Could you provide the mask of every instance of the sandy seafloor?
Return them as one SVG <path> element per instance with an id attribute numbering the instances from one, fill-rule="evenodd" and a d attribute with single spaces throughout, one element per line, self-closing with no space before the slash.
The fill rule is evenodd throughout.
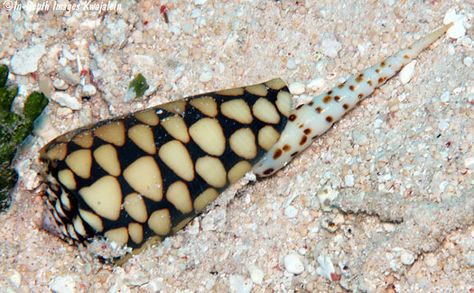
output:
<path id="1" fill-rule="evenodd" d="M 41 12 L 7 11 L 4 4 L 0 14 L 0 63 L 15 65 L 12 79 L 22 87 L 15 105 L 20 108 L 26 93 L 40 88 L 53 96 L 39 128 L 17 156 L 21 179 L 13 194 L 13 204 L 8 212 L 0 214 L 0 292 L 228 292 L 342 292 L 347 290 L 377 292 L 474 292 L 474 104 L 473 27 L 474 5 L 468 1 L 270 1 L 196 1 L 124 1 L 120 11 L 99 12 L 82 10 Z M 301 101 L 333 86 L 348 76 L 388 56 L 440 25 L 450 8 L 464 16 L 467 24 L 466 36 L 455 39 L 444 37 L 418 57 L 412 79 L 405 85 L 395 76 L 282 171 L 270 178 L 246 184 L 247 180 L 226 192 L 209 211 L 197 218 L 183 231 L 135 257 L 122 267 L 105 266 L 89 255 L 85 249 L 70 246 L 40 229 L 43 209 L 37 157 L 39 148 L 60 133 L 106 118 L 194 94 L 260 82 L 276 77 L 310 86 L 296 99 Z M 139 72 L 144 74 L 152 88 L 145 99 L 124 101 L 129 81 Z M 83 91 L 81 83 L 94 85 L 97 91 L 90 99 L 79 99 Z M 165 22 L 160 10 L 161 4 L 167 4 L 169 23 Z M 85 74 L 82 81 L 78 73 L 78 58 Z"/>

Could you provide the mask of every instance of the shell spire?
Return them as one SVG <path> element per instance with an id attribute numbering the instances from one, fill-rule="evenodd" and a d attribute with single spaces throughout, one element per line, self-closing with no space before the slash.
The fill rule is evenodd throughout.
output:
<path id="1" fill-rule="evenodd" d="M 287 124 L 279 140 L 269 151 L 265 156 L 254 168 L 254 172 L 259 176 L 263 177 L 271 175 L 283 167 L 294 157 L 309 146 L 312 141 L 324 133 L 362 100 L 373 93 L 375 89 L 381 86 L 398 72 L 407 64 L 417 57 L 419 53 L 425 49 L 442 36 L 453 24 L 447 24 L 435 30 L 405 49 L 400 51 L 377 64 L 366 69 L 361 73 L 352 76 L 343 83 L 326 92 L 315 97 L 308 103 L 300 105 L 290 114 Z"/>

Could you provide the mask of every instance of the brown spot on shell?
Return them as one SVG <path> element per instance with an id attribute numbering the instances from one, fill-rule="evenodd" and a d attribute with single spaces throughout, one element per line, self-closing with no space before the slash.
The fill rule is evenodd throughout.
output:
<path id="1" fill-rule="evenodd" d="M 380 73 L 380 69 L 377 68 L 375 71 L 377 72 L 375 73 Z"/>
<path id="2" fill-rule="evenodd" d="M 361 93 L 359 95 L 358 93 L 358 98 L 361 99 L 362 99 L 364 95 Z"/>
<path id="3" fill-rule="evenodd" d="M 343 104 L 343 109 L 348 110 L 349 109 L 349 105 L 347 104 Z"/>
<path id="4" fill-rule="evenodd" d="M 337 86 L 340 90 L 341 89 L 344 87 L 344 83 L 340 84 Z"/>
<path id="5" fill-rule="evenodd" d="M 359 74 L 356 79 L 357 83 L 358 81 L 359 83 L 363 81 L 363 76 L 364 78 L 363 74 Z"/>
<path id="6" fill-rule="evenodd" d="M 331 100 L 331 96 L 327 95 L 329 96 L 325 96 L 323 99 L 324 104 L 325 103 L 329 103 Z"/>
<path id="7" fill-rule="evenodd" d="M 307 135 L 311 133 L 311 129 L 310 128 L 306 128 L 304 131 L 305 134 Z"/>
<path id="8" fill-rule="evenodd" d="M 322 111 L 322 108 L 321 107 L 317 107 L 315 110 L 319 113 L 323 112 Z"/>
<path id="9" fill-rule="evenodd" d="M 274 153 L 273 155 L 273 159 L 278 159 L 282 154 L 283 153 L 281 149 L 277 149 Z"/>
<path id="10" fill-rule="evenodd" d="M 291 121 L 292 121 L 296 120 L 297 116 L 295 114 L 291 114 L 288 119 Z"/>
<path id="11" fill-rule="evenodd" d="M 354 85 L 350 85 L 349 88 L 351 91 L 354 91 L 355 89 Z"/>
<path id="12" fill-rule="evenodd" d="M 308 104 L 310 107 L 313 106 L 314 102 L 313 104 L 313 101 L 309 102 Z"/>
<path id="13" fill-rule="evenodd" d="M 291 148 L 291 146 L 287 144 L 286 143 L 283 147 L 284 152 L 285 151 L 289 151 Z"/>
<path id="14" fill-rule="evenodd" d="M 338 102 L 342 99 L 341 98 L 340 96 L 335 96 L 335 101 Z"/>
<path id="15" fill-rule="evenodd" d="M 408 59 L 411 57 L 407 54 L 405 54 L 404 56 L 403 54 L 403 58 Z"/>
<path id="16" fill-rule="evenodd" d="M 383 83 L 385 81 L 385 77 L 380 77 L 378 80 L 379 83 Z"/>
<path id="17" fill-rule="evenodd" d="M 385 61 L 382 61 L 380 65 L 382 66 L 380 67 L 385 67 L 386 64 Z"/>
<path id="18" fill-rule="evenodd" d="M 270 168 L 266 170 L 262 173 L 265 175 L 268 175 L 272 173 L 274 170 L 273 168 Z"/>
<path id="19" fill-rule="evenodd" d="M 372 86 L 372 81 L 371 80 L 367 80 L 367 84 L 370 86 Z"/>
<path id="20" fill-rule="evenodd" d="M 333 91 L 331 90 L 326 94 L 331 95 Z"/>
<path id="21" fill-rule="evenodd" d="M 303 136 L 300 141 L 299 143 L 300 145 L 304 145 L 307 141 L 307 136 Z"/>
<path id="22" fill-rule="evenodd" d="M 327 122 L 332 123 L 333 121 L 333 120 L 332 116 L 327 116 L 326 119 Z"/>

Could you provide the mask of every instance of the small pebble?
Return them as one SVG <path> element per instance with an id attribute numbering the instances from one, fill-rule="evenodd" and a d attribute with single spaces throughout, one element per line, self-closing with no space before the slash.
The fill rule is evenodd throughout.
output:
<path id="1" fill-rule="evenodd" d="M 115 46 L 118 47 L 122 46 L 127 40 L 128 33 L 130 32 L 130 28 L 125 20 L 110 15 L 105 17 L 98 28 L 94 33 L 97 39 L 99 45 L 107 47 Z"/>
<path id="2" fill-rule="evenodd" d="M 474 251 L 470 251 L 472 252 L 467 252 L 464 256 L 464 258 L 466 265 L 472 268 L 473 266 L 474 268 Z"/>
<path id="3" fill-rule="evenodd" d="M 72 86 L 76 85 L 80 83 L 80 77 L 79 73 L 73 73 L 71 68 L 68 66 L 64 67 L 61 67 L 58 72 L 59 77 Z"/>
<path id="4" fill-rule="evenodd" d="M 59 90 L 66 90 L 69 86 L 64 80 L 60 79 L 57 79 L 53 81 L 53 84 L 54 88 L 58 89 Z"/>
<path id="5" fill-rule="evenodd" d="M 443 120 L 438 123 L 438 128 L 443 131 L 448 129 L 449 127 L 449 123 L 445 120 Z"/>
<path id="6" fill-rule="evenodd" d="M 136 270 L 134 270 L 128 274 L 126 278 L 124 278 L 124 283 L 129 286 L 136 287 L 141 286 L 148 283 L 150 280 L 149 281 L 149 276 L 142 271 Z"/>
<path id="7" fill-rule="evenodd" d="M 456 39 L 460 38 L 464 36 L 466 32 L 466 30 L 463 23 L 466 19 L 465 15 L 457 14 L 455 9 L 451 9 L 446 12 L 443 22 L 445 24 L 453 23 L 453 25 L 448 29 L 447 34 L 450 38 L 455 39 Z"/>
<path id="8" fill-rule="evenodd" d="M 191 14 L 191 18 L 197 18 L 201 16 L 202 14 L 201 10 L 196 8 L 192 10 Z"/>
<path id="9" fill-rule="evenodd" d="M 260 268 L 253 264 L 249 264 L 247 267 L 248 270 L 253 283 L 260 285 L 263 283 L 264 273 Z"/>
<path id="10" fill-rule="evenodd" d="M 448 54 L 452 56 L 453 55 L 456 53 L 455 48 L 453 44 L 448 44 Z"/>
<path id="11" fill-rule="evenodd" d="M 389 173 L 379 176 L 378 177 L 379 182 L 387 182 L 391 180 L 392 179 L 392 175 Z"/>
<path id="12" fill-rule="evenodd" d="M 248 280 L 244 279 L 244 277 L 240 275 L 230 275 L 229 279 L 230 291 L 230 292 L 241 293 L 250 293 L 253 286 L 252 282 Z"/>
<path id="13" fill-rule="evenodd" d="M 305 91 L 305 85 L 303 83 L 299 82 L 294 82 L 289 85 L 290 94 L 291 93 L 295 95 L 299 95 L 304 93 Z"/>
<path id="14" fill-rule="evenodd" d="M 290 58 L 287 60 L 287 64 L 286 65 L 288 69 L 293 70 L 297 68 L 297 66 L 296 62 L 294 58 Z"/>
<path id="15" fill-rule="evenodd" d="M 304 270 L 304 265 L 302 261 L 301 256 L 295 253 L 290 253 L 284 257 L 284 266 L 286 271 L 293 274 L 297 275 L 302 273 Z"/>
<path id="16" fill-rule="evenodd" d="M 133 66 L 137 66 L 138 68 L 143 67 L 145 68 L 151 64 L 153 64 L 155 63 L 155 59 L 151 56 L 142 54 L 135 54 L 130 57 L 130 62 Z"/>
<path id="17" fill-rule="evenodd" d="M 64 57 L 70 61 L 74 61 L 76 58 L 76 56 L 72 53 L 70 51 L 68 47 L 69 46 L 63 46 L 62 53 Z"/>
<path id="18" fill-rule="evenodd" d="M 46 97 L 50 97 L 53 91 L 54 91 L 54 87 L 53 83 L 49 77 L 40 77 L 38 83 L 40 92 L 44 93 Z"/>
<path id="19" fill-rule="evenodd" d="M 246 173 L 244 177 L 244 180 L 247 181 L 251 182 L 255 182 L 257 179 L 256 174 L 251 171 L 250 171 Z"/>
<path id="20" fill-rule="evenodd" d="M 213 75 L 211 71 L 204 71 L 200 74 L 199 79 L 199 81 L 204 83 L 208 82 L 212 79 Z"/>
<path id="21" fill-rule="evenodd" d="M 395 231 L 396 230 L 396 226 L 393 224 L 389 223 L 385 223 L 384 222 L 383 227 L 385 231 L 390 233 Z"/>
<path id="22" fill-rule="evenodd" d="M 38 44 L 36 45 L 19 51 L 15 53 L 11 60 L 11 69 L 13 73 L 20 75 L 24 75 L 38 71 L 38 63 L 41 58 L 46 52 L 45 45 L 43 44 Z"/>
<path id="23" fill-rule="evenodd" d="M 189 35 L 190 35 L 194 32 L 194 28 L 192 23 L 188 22 L 187 22 L 182 25 L 183 32 Z"/>
<path id="24" fill-rule="evenodd" d="M 338 213 L 334 218 L 334 222 L 336 225 L 340 225 L 345 223 L 345 219 L 343 214 L 342 213 Z"/>
<path id="25" fill-rule="evenodd" d="M 331 258 L 327 255 L 319 255 L 317 258 L 318 264 L 319 262 L 319 266 L 316 270 L 317 273 L 322 276 L 329 280 L 333 280 L 332 279 L 331 275 L 335 273 L 334 265 L 333 264 Z"/>
<path id="26" fill-rule="evenodd" d="M 298 214 L 298 209 L 290 205 L 286 207 L 284 211 L 285 216 L 291 219 L 291 218 L 295 218 Z"/>
<path id="27" fill-rule="evenodd" d="M 18 271 L 14 270 L 10 272 L 9 281 L 12 286 L 16 288 L 19 288 L 21 284 L 22 278 L 22 276 Z"/>
<path id="28" fill-rule="evenodd" d="M 82 88 L 82 93 L 81 93 L 83 97 L 90 97 L 96 94 L 97 92 L 96 87 L 94 85 L 88 84 Z"/>
<path id="29" fill-rule="evenodd" d="M 449 102 L 450 98 L 450 92 L 448 91 L 446 91 L 441 95 L 440 100 L 443 102 Z"/>
<path id="30" fill-rule="evenodd" d="M 361 146 L 364 145 L 365 145 L 368 143 L 368 139 L 366 135 L 363 133 L 357 130 L 353 130 L 355 131 L 352 131 L 352 138 L 354 143 Z"/>
<path id="31" fill-rule="evenodd" d="M 310 81 L 307 85 L 311 90 L 316 91 L 320 90 L 324 87 L 325 83 L 324 79 L 319 77 Z"/>
<path id="32" fill-rule="evenodd" d="M 137 97 L 136 90 L 135 92 L 134 88 L 129 88 L 126 93 L 123 99 L 127 103 L 133 100 Z"/>
<path id="33" fill-rule="evenodd" d="M 11 13 L 11 18 L 13 21 L 17 21 L 21 19 L 22 15 L 21 11 L 19 10 L 14 9 Z"/>
<path id="34" fill-rule="evenodd" d="M 374 122 L 374 128 L 378 129 L 379 128 L 380 128 L 383 123 L 383 120 L 379 118 L 377 118 Z"/>
<path id="35" fill-rule="evenodd" d="M 464 162 L 464 164 L 467 169 L 474 170 L 474 157 L 469 157 L 471 158 L 466 158 Z"/>
<path id="36" fill-rule="evenodd" d="M 81 29 L 86 30 L 93 30 L 98 26 L 99 26 L 101 22 L 100 19 L 83 19 L 80 24 L 79 23 Z"/>
<path id="37" fill-rule="evenodd" d="M 320 190 L 317 195 L 317 196 L 319 200 L 320 204 L 322 210 L 327 212 L 332 210 L 332 204 L 337 197 L 338 196 L 338 192 L 330 188 L 327 188 Z"/>
<path id="38" fill-rule="evenodd" d="M 163 280 L 163 278 L 159 277 L 157 277 L 149 282 L 148 284 L 142 287 L 142 288 L 146 288 L 151 292 L 162 292 L 165 286 Z"/>
<path id="39" fill-rule="evenodd" d="M 76 286 L 74 278 L 71 276 L 67 275 L 65 276 L 58 276 L 53 279 L 49 286 L 52 291 L 56 293 L 69 293 L 76 292 Z"/>
<path id="40" fill-rule="evenodd" d="M 66 58 L 62 57 L 58 60 L 58 64 L 63 67 L 64 67 L 68 64 L 68 60 Z"/>
<path id="41" fill-rule="evenodd" d="M 472 43 L 473 42 L 471 38 L 467 37 L 466 37 L 462 39 L 461 42 L 462 46 L 463 46 L 469 49 L 470 47 L 471 49 Z"/>
<path id="42" fill-rule="evenodd" d="M 83 269 L 84 274 L 88 275 L 92 270 L 92 266 L 91 264 L 86 262 L 83 268 L 84 270 Z"/>
<path id="43" fill-rule="evenodd" d="M 404 250 L 401 252 L 400 259 L 403 265 L 411 265 L 413 264 L 415 260 L 415 256 L 410 251 Z"/>
<path id="44" fill-rule="evenodd" d="M 346 187 L 353 187 L 354 185 L 354 176 L 351 174 L 349 174 L 344 177 L 344 182 Z"/>
<path id="45" fill-rule="evenodd" d="M 414 70 L 416 65 L 416 60 L 414 60 L 410 62 L 410 63 L 403 67 L 399 74 L 400 81 L 404 84 L 407 84 L 412 78 L 414 74 Z"/>
<path id="46" fill-rule="evenodd" d="M 177 36 L 181 34 L 181 30 L 180 27 L 179 27 L 176 25 L 173 25 L 169 26 L 169 28 L 170 32 Z"/>
<path id="47" fill-rule="evenodd" d="M 221 226 L 225 223 L 226 215 L 226 210 L 224 209 L 212 209 L 209 213 L 207 217 L 204 217 L 201 223 L 202 230 L 205 231 L 211 231 L 215 230 L 220 226 Z"/>
<path id="48" fill-rule="evenodd" d="M 468 56 L 467 58 L 466 56 L 463 60 L 464 65 L 468 67 L 471 67 L 473 64 L 473 58 L 472 58 Z"/>
<path id="49" fill-rule="evenodd" d="M 466 34 L 466 30 L 461 22 L 455 22 L 453 26 L 449 29 L 448 28 L 447 34 L 450 38 L 455 39 L 461 38 L 462 37 Z"/>
<path id="50" fill-rule="evenodd" d="M 83 108 L 79 113 L 79 119 L 81 123 L 79 124 L 84 125 L 91 124 L 93 121 L 93 115 L 92 111 L 90 107 L 86 108 Z"/>
<path id="51" fill-rule="evenodd" d="M 55 92 L 51 95 L 51 99 L 56 102 L 60 105 L 64 107 L 67 107 L 74 110 L 78 110 L 82 108 L 82 104 L 80 100 L 75 97 L 71 96 L 68 94 L 64 92 Z"/>
<path id="52" fill-rule="evenodd" d="M 425 256 L 424 260 L 427 266 L 432 267 L 436 266 L 438 262 L 438 260 L 435 254 L 431 253 L 429 253 Z"/>
<path id="53" fill-rule="evenodd" d="M 439 184 L 439 188 L 438 186 L 440 192 L 443 193 L 448 185 L 449 185 L 449 182 L 447 181 L 443 181 Z"/>
<path id="54" fill-rule="evenodd" d="M 60 135 L 61 133 L 60 131 L 56 129 L 52 123 L 49 111 L 47 110 L 46 110 L 35 120 L 34 125 L 33 133 L 37 136 L 41 138 L 45 141 L 49 141 L 56 137 Z"/>
<path id="55" fill-rule="evenodd" d="M 324 39 L 322 42 L 321 47 L 322 53 L 327 56 L 331 58 L 336 58 L 338 54 L 338 52 L 342 49 L 342 45 L 337 40 L 333 39 Z"/>
<path id="56" fill-rule="evenodd" d="M 455 95 L 459 95 L 465 91 L 465 87 L 461 86 L 453 89 L 453 94 Z"/>

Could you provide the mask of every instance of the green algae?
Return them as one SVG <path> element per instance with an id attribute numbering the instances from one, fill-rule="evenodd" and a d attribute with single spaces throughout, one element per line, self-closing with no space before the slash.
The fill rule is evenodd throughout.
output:
<path id="1" fill-rule="evenodd" d="M 9 191 L 15 184 L 18 177 L 11 164 L 17 148 L 21 143 L 33 130 L 33 122 L 41 113 L 48 103 L 48 99 L 42 93 L 36 92 L 31 93 L 27 98 L 24 106 L 23 113 L 19 115 L 11 111 L 11 107 L 15 97 L 18 93 L 18 86 L 7 84 L 9 72 L 8 66 L 0 65 L 0 211 L 6 208 L 9 203 Z"/>
<path id="2" fill-rule="evenodd" d="M 144 76 L 140 73 L 135 76 L 135 77 L 129 84 L 129 89 L 132 89 L 135 93 L 136 94 L 135 97 L 142 97 L 146 91 L 149 87 L 149 86 Z"/>

